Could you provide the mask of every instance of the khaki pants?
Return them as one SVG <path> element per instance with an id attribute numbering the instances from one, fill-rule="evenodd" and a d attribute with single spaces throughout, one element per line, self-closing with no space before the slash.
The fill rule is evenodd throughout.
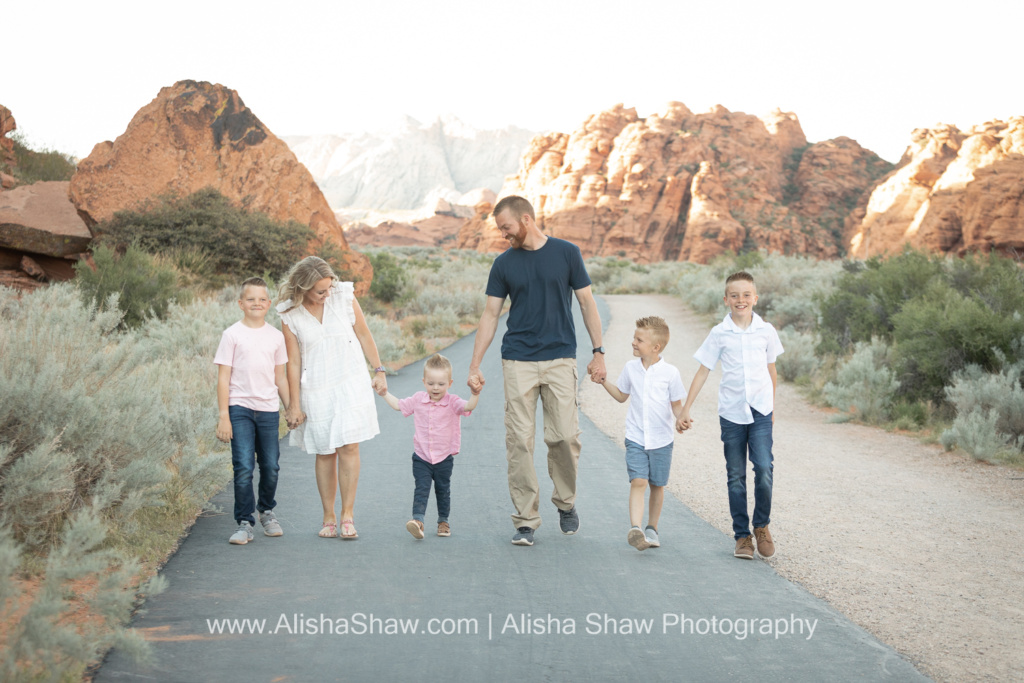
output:
<path id="1" fill-rule="evenodd" d="M 552 501 L 560 510 L 569 510 L 574 506 L 579 455 L 581 450 L 577 394 L 578 381 L 576 360 L 571 358 L 537 362 L 502 360 L 505 392 L 505 421 L 509 492 L 517 512 L 512 518 L 514 526 L 537 529 L 541 523 L 539 512 L 539 486 L 533 459 L 537 397 L 541 398 L 544 420 L 544 441 L 548 448 L 548 471 L 554 485 Z"/>

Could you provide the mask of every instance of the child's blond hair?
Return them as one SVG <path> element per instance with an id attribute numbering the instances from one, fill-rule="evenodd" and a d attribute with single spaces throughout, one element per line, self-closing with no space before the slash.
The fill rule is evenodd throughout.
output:
<path id="1" fill-rule="evenodd" d="M 745 281 L 755 285 L 756 286 L 753 276 L 749 273 L 745 271 L 739 271 L 727 276 L 725 283 L 726 287 L 733 282 L 740 281 Z"/>
<path id="2" fill-rule="evenodd" d="M 636 329 L 650 330 L 653 342 L 658 345 L 662 350 L 666 347 L 670 337 L 669 328 L 667 324 L 663 318 L 656 316 L 648 316 L 636 320 Z"/>
<path id="3" fill-rule="evenodd" d="M 251 286 L 262 287 L 269 292 L 268 286 L 264 279 L 257 277 L 252 277 L 242 282 L 240 288 L 240 293 L 239 298 L 240 300 L 244 298 L 246 288 Z"/>
<path id="4" fill-rule="evenodd" d="M 436 353 L 427 359 L 424 368 L 424 376 L 428 370 L 443 370 L 447 372 L 450 381 L 452 377 L 452 366 L 448 358 Z"/>

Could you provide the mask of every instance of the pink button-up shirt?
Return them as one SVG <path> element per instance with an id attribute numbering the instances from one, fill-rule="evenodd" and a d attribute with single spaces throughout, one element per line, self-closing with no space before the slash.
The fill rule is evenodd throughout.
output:
<path id="1" fill-rule="evenodd" d="M 460 418 L 472 414 L 465 410 L 467 401 L 454 394 L 448 393 L 437 402 L 431 401 L 426 391 L 420 391 L 409 397 L 399 400 L 399 408 L 404 416 L 413 415 L 415 428 L 414 441 L 414 453 L 431 465 L 440 462 L 448 456 L 459 452 L 461 439 Z"/>

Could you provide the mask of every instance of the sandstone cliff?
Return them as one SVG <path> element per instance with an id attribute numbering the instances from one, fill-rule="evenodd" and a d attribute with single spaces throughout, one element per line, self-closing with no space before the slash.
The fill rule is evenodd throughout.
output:
<path id="1" fill-rule="evenodd" d="M 90 226 L 107 219 L 119 210 L 135 208 L 151 197 L 168 194 L 187 195 L 210 185 L 243 208 L 263 212 L 278 221 L 294 220 L 312 227 L 321 243 L 332 243 L 342 251 L 346 267 L 362 281 L 356 285 L 359 295 L 368 291 L 372 271 L 368 259 L 350 249 L 332 210 L 312 177 L 287 146 L 270 131 L 242 101 L 237 92 L 220 85 L 186 80 L 162 89 L 156 98 L 137 113 L 123 134 L 114 141 L 97 144 L 89 156 L 80 162 L 71 184 L 69 197 Z"/>
<path id="2" fill-rule="evenodd" d="M 850 255 L 863 258 L 895 252 L 905 244 L 932 251 L 962 253 L 969 251 L 987 251 L 1020 252 L 1024 244 L 1024 117 L 1013 117 L 1006 121 L 991 121 L 962 132 L 950 124 L 914 131 L 911 143 L 897 168 L 875 187 L 865 208 L 851 216 L 847 233 Z"/>
<path id="3" fill-rule="evenodd" d="M 13 176 L 4 170 L 9 170 L 15 161 L 13 141 L 6 136 L 17 128 L 16 122 L 11 111 L 6 107 L 0 104 L 0 188 L 7 189 L 15 186 L 15 180 Z"/>
<path id="4" fill-rule="evenodd" d="M 758 248 L 823 257 L 837 256 L 845 216 L 870 185 L 891 166 L 846 137 L 809 146 L 795 115 L 778 111 L 761 118 L 719 107 L 697 115 L 680 103 L 670 103 L 664 113 L 641 119 L 634 110 L 619 105 L 589 118 L 576 132 L 535 136 L 521 159 L 519 172 L 507 181 L 501 194 L 521 194 L 534 202 L 538 223 L 546 233 L 575 242 L 586 255 L 621 256 L 635 261 L 682 260 L 705 262 L 724 252 Z M 504 245 L 491 225 L 464 231 L 459 247 L 485 250 Z"/>

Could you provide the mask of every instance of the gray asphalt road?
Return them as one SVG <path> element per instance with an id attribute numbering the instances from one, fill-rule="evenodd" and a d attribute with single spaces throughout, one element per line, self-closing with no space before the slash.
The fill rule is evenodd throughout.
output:
<path id="1" fill-rule="evenodd" d="M 357 542 L 318 539 L 321 518 L 311 458 L 283 442 L 277 513 L 286 532 L 282 538 L 258 537 L 246 547 L 226 543 L 233 530 L 230 487 L 214 499 L 227 514 L 203 516 L 164 570 L 170 589 L 150 600 L 132 624 L 152 640 L 157 662 L 139 667 L 115 650 L 100 669 L 96 681 L 608 681 L 625 679 L 719 681 L 742 677 L 760 681 L 925 680 L 906 660 L 804 590 L 780 577 L 766 563 L 732 558 L 732 542 L 668 495 L 660 526 L 663 547 L 639 553 L 626 543 L 628 486 L 622 445 L 607 439 L 585 416 L 577 502 L 582 528 L 576 536 L 560 535 L 541 436 L 536 460 L 542 487 L 542 524 L 533 547 L 512 546 L 511 505 L 506 484 L 499 337 L 491 347 L 483 368 L 488 383 L 477 411 L 463 421 L 463 451 L 457 456 L 452 485 L 451 538 L 433 536 L 434 500 L 431 496 L 426 539 L 416 542 L 403 527 L 410 516 L 413 487 L 410 461 L 413 423 L 379 401 L 381 435 L 362 446 L 362 470 L 356 507 Z M 468 398 L 465 381 L 473 340 L 470 336 L 445 351 L 456 367 L 454 391 Z M 401 398 L 421 388 L 421 362 L 389 379 L 391 391 Z M 577 318 L 581 349 L 591 348 L 581 321 Z M 723 468 L 722 505 L 727 505 Z"/>

